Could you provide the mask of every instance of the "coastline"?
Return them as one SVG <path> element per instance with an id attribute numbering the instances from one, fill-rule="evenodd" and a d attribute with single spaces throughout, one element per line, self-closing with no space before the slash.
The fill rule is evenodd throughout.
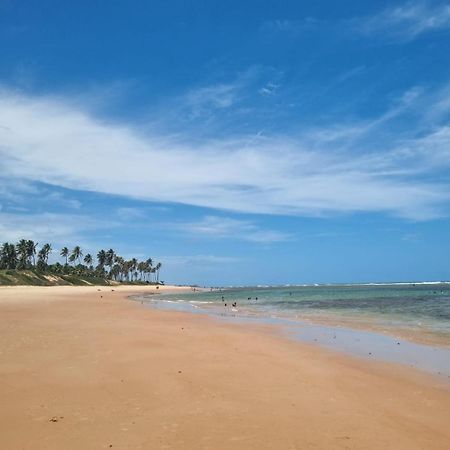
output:
<path id="1" fill-rule="evenodd" d="M 361 323 L 350 320 L 340 321 L 332 316 L 328 321 L 323 316 L 318 320 L 302 317 L 294 317 L 275 315 L 248 314 L 246 310 L 241 308 L 225 309 L 217 305 L 204 304 L 193 300 L 172 300 L 170 295 L 141 296 L 133 294 L 129 299 L 140 302 L 149 307 L 164 310 L 182 312 L 189 314 L 198 314 L 231 324 L 244 327 L 261 326 L 272 327 L 274 333 L 299 342 L 317 346 L 363 360 L 377 360 L 382 362 L 399 364 L 438 376 L 448 383 L 450 382 L 450 350 L 447 339 L 419 339 L 417 333 L 413 335 L 415 339 L 410 338 L 411 334 L 405 333 L 396 333 L 394 328 L 386 329 L 374 326 L 369 323 L 365 327 Z"/>
<path id="2" fill-rule="evenodd" d="M 408 341 L 413 343 L 439 347 L 450 348 L 450 332 L 429 329 L 425 323 L 412 327 L 403 323 L 386 320 L 373 316 L 358 316 L 350 314 L 336 314 L 326 310 L 317 310 L 313 313 L 309 310 L 297 311 L 291 311 L 273 310 L 267 311 L 255 309 L 256 305 L 245 305 L 240 298 L 236 316 L 265 319 L 270 318 L 295 322 L 302 324 L 320 325 L 330 327 L 351 329 L 357 331 L 368 331 Z M 206 301 L 192 297 L 192 291 L 188 296 L 180 302 L 181 298 L 161 297 L 161 301 L 169 303 L 175 307 L 176 301 L 180 303 L 178 310 L 192 311 L 189 305 L 202 310 L 207 314 L 220 316 L 230 314 L 228 310 L 224 313 L 223 305 L 218 301 Z M 393 283 L 348 284 L 343 286 L 359 287 L 364 286 L 382 286 L 429 285 L 450 284 L 449 282 L 436 282 L 404 283 Z M 220 295 L 235 291 L 234 289 L 222 289 L 214 292 Z M 338 285 L 323 285 L 327 287 Z M 183 302 L 187 306 L 183 308 Z"/>
<path id="3" fill-rule="evenodd" d="M 0 288 L 1 336 L 0 381 L 3 387 L 2 403 L 0 407 L 0 430 L 4 447 L 10 449 L 146 448 L 227 449 L 330 448 L 445 449 L 450 444 L 450 388 L 435 377 L 399 365 L 360 360 L 315 346 L 291 341 L 273 332 L 273 328 L 263 326 L 239 327 L 200 315 L 144 308 L 137 302 L 128 301 L 127 296 L 157 291 L 140 286 L 106 287 Z M 166 286 L 163 291 L 183 288 Z"/>

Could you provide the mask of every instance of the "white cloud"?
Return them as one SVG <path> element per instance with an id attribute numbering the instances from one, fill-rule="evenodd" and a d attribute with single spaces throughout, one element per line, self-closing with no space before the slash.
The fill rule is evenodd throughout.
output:
<path id="1" fill-rule="evenodd" d="M 224 238 L 230 238 L 261 243 L 266 243 L 283 241 L 291 239 L 291 236 L 286 233 L 270 230 L 262 229 L 250 221 L 234 219 L 226 217 L 216 216 L 205 216 L 201 221 L 179 224 L 176 226 L 186 232 L 205 237 Z"/>
<path id="2" fill-rule="evenodd" d="M 447 165 L 450 148 L 448 135 L 430 133 L 407 143 L 408 155 L 404 156 L 396 145 L 380 148 L 375 153 L 367 154 L 363 147 L 349 146 L 332 140 L 312 142 L 311 138 L 233 138 L 204 141 L 200 146 L 191 143 L 187 134 L 182 141 L 170 140 L 157 135 L 150 136 L 125 124 L 111 123 L 97 119 L 69 100 L 13 94 L 4 90 L 0 95 L 0 171 L 11 180 L 39 181 L 71 189 L 80 189 L 163 202 L 173 202 L 247 213 L 314 215 L 356 212 L 383 212 L 414 219 L 424 219 L 440 215 L 449 198 L 449 187 L 432 181 L 425 182 L 408 175 L 430 170 L 427 162 L 430 157 L 422 147 L 434 137 L 439 137 L 440 154 L 431 158 Z M 353 126 L 355 136 L 366 135 L 380 125 L 398 116 L 412 101 L 409 94 L 400 104 L 371 123 Z M 417 163 L 411 155 L 415 150 L 420 155 L 421 163 Z M 315 130 L 315 136 L 326 135 L 329 129 Z"/>
<path id="3" fill-rule="evenodd" d="M 359 30 L 366 34 L 370 34 L 387 33 L 405 40 L 411 40 L 427 32 L 436 31 L 450 28 L 450 5 L 445 3 L 432 7 L 426 3 L 414 1 L 406 3 L 401 6 L 391 7 L 374 16 L 355 20 L 356 25 Z"/>

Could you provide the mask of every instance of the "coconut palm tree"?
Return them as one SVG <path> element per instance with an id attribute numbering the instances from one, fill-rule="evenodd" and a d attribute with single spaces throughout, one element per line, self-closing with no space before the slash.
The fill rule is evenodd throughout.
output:
<path id="1" fill-rule="evenodd" d="M 72 263 L 73 262 L 77 261 L 79 265 L 80 263 L 80 259 L 83 255 L 82 251 L 80 247 L 81 246 L 75 246 L 73 249 L 69 259 Z"/>
<path id="2" fill-rule="evenodd" d="M 17 269 L 22 270 L 23 270 L 27 269 L 28 265 L 28 241 L 24 239 L 21 239 L 16 246 L 16 251 L 18 259 L 17 265 Z"/>
<path id="3" fill-rule="evenodd" d="M 140 281 L 143 281 L 143 275 L 146 269 L 146 263 L 144 262 L 139 262 L 137 265 L 137 269 L 139 273 L 139 277 Z"/>
<path id="4" fill-rule="evenodd" d="M 109 267 L 111 271 L 112 266 L 114 263 L 115 257 L 115 253 L 113 249 L 110 249 L 106 252 L 105 257 L 105 265 Z"/>
<path id="5" fill-rule="evenodd" d="M 120 257 L 121 256 L 116 256 L 116 265 L 119 267 L 119 271 L 120 281 L 123 281 L 126 275 L 126 266 L 124 258 Z"/>
<path id="6" fill-rule="evenodd" d="M 35 258 L 36 254 L 36 250 L 38 245 L 38 243 L 34 243 L 34 241 L 32 240 L 28 240 L 26 241 L 27 257 L 28 259 L 31 263 L 31 258 L 33 261 L 33 266 L 36 266 L 36 262 Z"/>
<path id="7" fill-rule="evenodd" d="M 157 283 L 159 283 L 159 280 L 160 270 L 162 266 L 163 265 L 159 262 L 156 267 L 157 277 Z"/>
<path id="8" fill-rule="evenodd" d="M 44 263 L 47 264 L 49 255 L 51 253 L 52 249 L 51 245 L 49 243 L 45 243 L 39 253 L 41 253 L 42 254 Z"/>
<path id="9" fill-rule="evenodd" d="M 150 280 L 151 282 L 151 277 L 153 262 L 152 258 L 148 258 L 146 261 L 147 267 L 147 272 L 150 276 Z"/>
<path id="10" fill-rule="evenodd" d="M 106 252 L 102 249 L 97 253 L 98 267 L 99 268 L 103 269 L 106 262 Z"/>
<path id="11" fill-rule="evenodd" d="M 61 256 L 65 258 L 65 264 L 67 267 L 68 263 L 69 249 L 67 247 L 63 247 L 61 250 L 60 255 Z"/>
<path id="12" fill-rule="evenodd" d="M 36 267 L 39 270 L 45 271 L 47 268 L 48 262 L 48 258 L 51 251 L 51 245 L 47 243 L 41 249 L 38 253 L 38 259 Z"/>
<path id="13" fill-rule="evenodd" d="M 16 245 L 5 242 L 2 246 L 0 250 L 0 269 L 15 269 L 17 264 L 17 260 Z"/>
<path id="14" fill-rule="evenodd" d="M 110 277 L 115 279 L 116 280 L 120 275 L 121 269 L 119 265 L 117 263 L 113 265 L 110 271 Z"/>
<path id="15" fill-rule="evenodd" d="M 137 279 L 137 274 L 136 270 L 138 261 L 137 260 L 136 258 L 132 258 L 130 267 L 131 273 L 131 282 L 133 279 L 133 274 Z"/>
<path id="16" fill-rule="evenodd" d="M 93 259 L 91 255 L 91 254 L 87 253 L 89 254 L 86 254 L 84 258 L 84 262 L 89 266 L 93 265 L 92 264 Z"/>

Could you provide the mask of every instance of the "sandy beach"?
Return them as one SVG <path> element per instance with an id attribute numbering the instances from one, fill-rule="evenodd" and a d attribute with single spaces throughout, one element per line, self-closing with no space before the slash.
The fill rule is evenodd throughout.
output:
<path id="1" fill-rule="evenodd" d="M 220 322 L 204 315 L 153 310 L 126 298 L 131 294 L 155 289 L 135 287 L 22 287 L 0 288 L 0 449 L 28 449 L 294 449 L 450 449 L 450 388 L 444 381 L 399 365 L 369 362 L 309 345 L 288 340 L 278 335 L 269 327 L 253 327 Z M 161 287 L 160 292 L 183 287 Z"/>

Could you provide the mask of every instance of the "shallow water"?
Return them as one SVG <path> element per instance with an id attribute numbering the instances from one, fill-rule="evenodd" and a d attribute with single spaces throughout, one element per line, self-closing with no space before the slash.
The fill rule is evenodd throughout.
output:
<path id="1" fill-rule="evenodd" d="M 432 284 L 348 285 L 304 286 L 258 288 L 239 288 L 208 292 L 196 292 L 172 295 L 165 297 L 173 301 L 190 301 L 203 308 L 227 304 L 228 308 L 235 301 L 239 309 L 245 310 L 246 314 L 290 318 L 298 317 L 303 319 L 314 318 L 331 318 L 365 324 L 370 323 L 377 326 L 407 329 L 438 334 L 450 341 L 450 283 L 436 283 Z"/>
<path id="2" fill-rule="evenodd" d="M 207 313 L 224 319 L 242 322 L 278 324 L 288 336 L 306 342 L 316 343 L 340 351 L 344 351 L 360 357 L 396 362 L 450 377 L 450 348 L 444 345 L 450 345 L 450 284 L 445 283 L 425 284 L 355 285 L 270 287 L 258 288 L 237 288 L 218 291 L 181 293 L 138 297 L 153 307 L 176 310 Z M 426 345 L 395 337 L 397 329 L 412 336 L 426 333 L 437 336 L 443 345 Z M 372 329 L 389 330 L 387 335 Z M 320 323 L 322 319 L 334 324 Z M 236 308 L 231 306 L 236 301 Z"/>

